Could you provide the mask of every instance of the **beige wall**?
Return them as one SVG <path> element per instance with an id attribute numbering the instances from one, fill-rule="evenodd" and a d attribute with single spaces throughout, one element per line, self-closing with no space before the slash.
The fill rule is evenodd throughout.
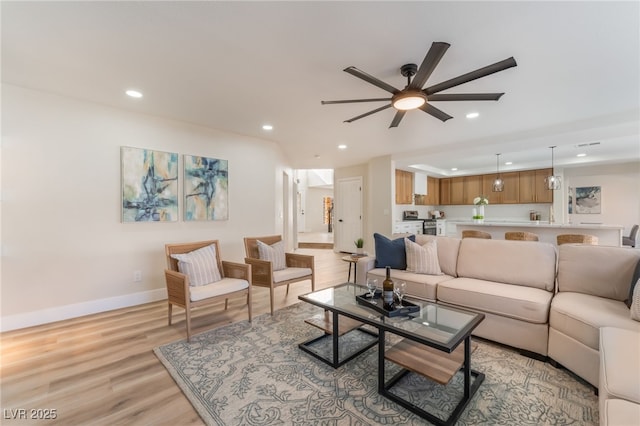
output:
<path id="1" fill-rule="evenodd" d="M 163 247 L 165 243 L 219 238 L 224 259 L 243 261 L 244 251 L 241 238 L 250 235 L 262 235 L 283 232 L 283 173 L 290 170 L 278 146 L 274 143 L 125 111 L 8 85 L 2 85 L 2 196 L 1 329 L 6 330 L 165 298 Z M 180 175 L 182 180 L 182 154 L 188 154 L 227 159 L 229 163 L 229 221 L 153 223 L 121 223 L 120 146 L 128 146 L 179 153 Z M 143 282 L 132 283 L 135 270 L 142 271 Z M 179 185 L 179 200 L 182 207 L 182 185 Z"/>

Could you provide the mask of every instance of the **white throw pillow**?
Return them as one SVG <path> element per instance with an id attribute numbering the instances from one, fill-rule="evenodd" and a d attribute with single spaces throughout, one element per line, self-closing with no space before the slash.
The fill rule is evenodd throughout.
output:
<path id="1" fill-rule="evenodd" d="M 636 283 L 634 288 L 632 301 L 630 309 L 631 318 L 637 321 L 640 321 L 640 278 Z"/>
<path id="2" fill-rule="evenodd" d="M 407 271 L 420 274 L 439 275 L 443 275 L 439 263 L 437 252 L 437 243 L 435 239 L 429 241 L 422 246 L 406 238 L 405 239 L 405 246 L 407 265 Z"/>
<path id="3" fill-rule="evenodd" d="M 178 261 L 178 268 L 180 272 L 188 276 L 190 286 L 201 286 L 219 281 L 222 279 L 216 260 L 216 250 L 215 245 L 211 245 L 183 254 L 175 254 L 170 256 Z"/>
<path id="4" fill-rule="evenodd" d="M 257 243 L 259 255 L 259 259 L 266 260 L 272 262 L 273 270 L 276 271 L 286 269 L 286 260 L 283 241 L 279 241 L 271 245 L 269 245 L 258 240 Z"/>

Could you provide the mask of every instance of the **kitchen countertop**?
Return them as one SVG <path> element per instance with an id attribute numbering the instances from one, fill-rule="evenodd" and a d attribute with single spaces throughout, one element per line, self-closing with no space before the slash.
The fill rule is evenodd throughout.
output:
<path id="1" fill-rule="evenodd" d="M 469 225 L 491 227 L 523 227 L 546 228 L 586 229 L 624 229 L 624 226 L 620 225 L 597 224 L 575 223 L 568 224 L 556 223 L 550 223 L 543 221 L 521 221 L 523 222 L 514 221 L 486 220 L 482 223 L 476 223 L 471 220 L 457 220 L 448 222 L 454 222 L 458 225 Z"/>

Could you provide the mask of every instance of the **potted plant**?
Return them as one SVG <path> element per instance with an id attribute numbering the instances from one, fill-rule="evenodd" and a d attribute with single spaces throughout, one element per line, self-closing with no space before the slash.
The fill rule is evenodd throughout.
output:
<path id="1" fill-rule="evenodd" d="M 484 206 L 489 204 L 488 198 L 483 195 L 477 197 L 473 199 L 474 204 L 478 206 L 477 208 L 473 208 L 473 219 L 475 223 L 484 223 Z"/>
<path id="2" fill-rule="evenodd" d="M 358 238 L 358 239 L 354 241 L 354 243 L 356 247 L 356 253 L 359 254 L 363 254 L 364 241 L 362 238 Z"/>

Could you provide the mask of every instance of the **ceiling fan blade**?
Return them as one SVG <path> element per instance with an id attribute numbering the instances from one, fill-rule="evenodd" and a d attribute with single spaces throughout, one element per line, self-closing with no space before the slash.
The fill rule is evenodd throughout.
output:
<path id="1" fill-rule="evenodd" d="M 345 122 L 350 123 L 357 120 L 365 117 L 378 112 L 386 109 L 392 106 L 389 104 L 382 107 L 373 110 L 358 116 L 352 118 L 347 120 L 345 120 Z"/>
<path id="2" fill-rule="evenodd" d="M 428 103 L 426 103 L 420 107 L 418 108 L 423 111 L 444 122 L 454 117 L 449 115 L 437 108 L 433 106 Z"/>
<path id="3" fill-rule="evenodd" d="M 415 76 L 409 85 L 408 89 L 422 89 L 422 88 L 436 67 L 447 50 L 450 46 L 450 44 L 443 42 L 434 42 L 426 55 Z"/>
<path id="4" fill-rule="evenodd" d="M 392 86 L 356 68 L 356 67 L 351 66 L 344 69 L 344 71 L 380 88 L 393 94 L 397 93 L 399 90 Z"/>
<path id="5" fill-rule="evenodd" d="M 504 93 L 471 93 L 469 94 L 432 94 L 427 97 L 428 101 L 495 101 L 499 100 Z"/>
<path id="6" fill-rule="evenodd" d="M 372 98 L 370 99 L 361 99 L 343 100 L 325 101 L 321 101 L 322 106 L 323 105 L 330 104 L 338 104 L 353 103 L 374 102 L 389 101 L 392 99 L 390 98 Z"/>
<path id="7" fill-rule="evenodd" d="M 504 60 L 470 72 L 446 81 L 429 87 L 423 90 L 428 95 L 429 95 L 475 80 L 503 70 L 517 66 L 516 60 L 512 57 Z"/>
<path id="8" fill-rule="evenodd" d="M 398 110 L 395 115 L 389 127 L 389 128 L 396 127 L 398 126 L 400 122 L 403 118 L 406 112 L 406 110 Z"/>

